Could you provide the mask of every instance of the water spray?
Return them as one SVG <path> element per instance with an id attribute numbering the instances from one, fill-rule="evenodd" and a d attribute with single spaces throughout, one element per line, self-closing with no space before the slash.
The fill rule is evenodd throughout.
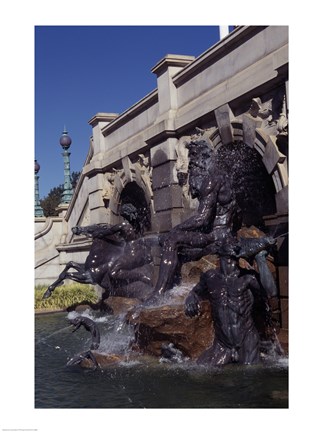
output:
<path id="1" fill-rule="evenodd" d="M 62 332 L 69 328 L 73 327 L 74 326 L 70 324 L 70 325 L 67 326 L 54 332 L 49 335 L 45 337 L 40 339 L 36 344 L 37 345 L 42 342 L 43 342 L 54 335 Z"/>

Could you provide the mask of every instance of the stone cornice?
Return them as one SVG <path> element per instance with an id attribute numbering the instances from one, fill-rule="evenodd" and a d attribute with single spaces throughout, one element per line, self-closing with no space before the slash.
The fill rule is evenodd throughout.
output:
<path id="1" fill-rule="evenodd" d="M 85 166 L 83 168 L 82 175 L 89 178 L 95 175 L 103 172 L 103 167 L 101 159 L 100 161 L 91 162 Z"/>
<path id="2" fill-rule="evenodd" d="M 113 131 L 117 129 L 130 120 L 149 108 L 151 106 L 158 103 L 158 93 L 157 89 L 155 89 L 135 104 L 121 114 L 113 121 L 107 125 L 102 129 L 102 133 L 105 137 Z"/>
<path id="3" fill-rule="evenodd" d="M 268 26 L 239 26 L 230 33 L 195 59 L 192 63 L 182 70 L 176 73 L 172 79 L 175 86 L 178 87 L 190 79 L 199 72 L 214 63 L 220 58 L 228 54 L 229 51 L 234 49 Z"/>
<path id="4" fill-rule="evenodd" d="M 118 116 L 118 114 L 116 113 L 98 113 L 92 117 L 87 123 L 93 127 L 95 126 L 100 122 L 109 122 L 109 123 L 116 119 Z"/>
<path id="5" fill-rule="evenodd" d="M 171 66 L 178 67 L 184 67 L 193 62 L 195 58 L 194 56 L 177 55 L 173 54 L 168 54 L 158 62 L 150 71 L 158 76 L 162 74 L 167 68 Z"/>
<path id="6" fill-rule="evenodd" d="M 87 165 L 83 167 L 82 174 L 87 177 L 92 177 L 97 174 L 106 172 L 108 167 L 114 166 L 114 164 L 122 158 L 123 149 L 127 148 L 132 146 L 132 140 L 142 143 L 140 148 L 136 149 L 139 152 L 144 152 L 146 148 L 159 143 L 169 138 L 177 137 L 177 132 L 174 127 L 174 123 L 173 119 L 165 119 L 151 126 L 143 131 L 139 132 L 139 134 L 131 137 L 127 140 L 123 142 L 121 146 L 117 146 L 109 150 L 109 156 L 103 159 L 92 161 Z M 146 146 L 143 146 L 144 142 Z"/>

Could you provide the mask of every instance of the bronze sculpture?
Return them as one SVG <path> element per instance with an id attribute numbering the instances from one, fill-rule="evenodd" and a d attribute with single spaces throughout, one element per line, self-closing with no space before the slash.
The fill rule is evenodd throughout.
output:
<path id="1" fill-rule="evenodd" d="M 189 150 L 189 188 L 192 198 L 198 198 L 199 205 L 196 213 L 184 222 L 176 226 L 168 233 L 161 236 L 162 254 L 158 280 L 153 293 L 152 300 L 157 296 L 172 288 L 175 275 L 182 263 L 188 260 L 196 260 L 210 253 L 216 253 L 227 235 L 231 234 L 234 227 L 234 221 L 237 214 L 237 208 L 228 176 L 216 170 L 214 153 L 208 142 L 203 139 L 186 144 Z"/>
<path id="2" fill-rule="evenodd" d="M 82 326 L 88 331 L 91 333 L 92 340 L 90 348 L 90 350 L 94 350 L 99 348 L 100 342 L 100 333 L 98 328 L 94 321 L 87 317 L 83 316 L 77 316 L 79 317 L 69 319 L 70 323 L 75 327 L 73 331 L 74 332 L 80 328 Z"/>
<path id="3" fill-rule="evenodd" d="M 277 295 L 277 288 L 266 261 L 268 250 L 276 244 L 276 239 L 270 236 L 259 238 L 241 238 L 236 233 L 241 226 L 240 211 L 230 177 L 219 169 L 214 151 L 209 142 L 199 135 L 198 138 L 186 144 L 188 151 L 188 179 L 191 196 L 198 199 L 199 204 L 196 213 L 164 234 L 145 237 L 136 208 L 131 203 L 121 206 L 121 215 L 125 220 L 117 225 L 99 224 L 82 227 L 76 226 L 72 230 L 75 235 L 85 235 L 93 239 L 90 252 L 84 264 L 70 262 L 52 285 L 47 288 L 44 298 L 49 297 L 57 286 L 67 278 L 83 283 L 99 284 L 104 290 L 100 305 L 105 308 L 105 300 L 112 295 L 139 298 L 143 303 L 141 307 L 151 305 L 168 290 L 172 289 L 184 263 L 190 261 L 195 261 L 206 255 L 215 254 L 220 258 L 220 269 L 211 270 L 201 275 L 200 281 L 192 290 L 186 301 L 185 312 L 190 318 L 199 314 L 199 302 L 207 298 L 211 303 L 215 337 L 212 347 L 200 356 L 198 363 L 216 366 L 233 362 L 253 364 L 260 360 L 260 336 L 253 317 L 254 297 L 262 297 L 266 310 L 268 307 L 268 299 Z M 159 274 L 154 289 L 152 276 L 153 258 L 151 248 L 161 243 Z M 257 263 L 259 275 L 246 272 L 239 268 L 238 263 L 240 257 Z M 167 349 L 166 353 L 170 356 L 172 349 Z M 69 272 L 70 268 L 74 268 L 77 272 Z M 74 361 L 81 362 L 82 356 Z M 135 282 L 135 288 L 130 288 Z"/>
<path id="4" fill-rule="evenodd" d="M 122 223 L 116 225 L 98 224 L 82 227 L 75 226 L 72 230 L 74 234 L 79 235 L 83 234 L 94 239 L 89 254 L 84 263 L 69 262 L 56 281 L 49 286 L 43 297 L 45 299 L 51 296 L 56 287 L 60 285 L 67 279 L 86 284 L 99 284 L 104 290 L 101 301 L 101 307 L 105 308 L 104 302 L 110 295 L 130 297 L 136 297 L 144 300 L 152 291 L 152 265 L 151 247 L 156 241 L 154 237 L 147 239 L 141 237 L 136 208 L 130 204 L 126 204 L 122 207 L 121 214 L 125 219 Z M 77 270 L 69 273 L 70 269 Z"/>
<path id="5" fill-rule="evenodd" d="M 77 330 L 82 326 L 91 333 L 92 339 L 90 349 L 77 355 L 72 358 L 67 362 L 67 366 L 73 366 L 81 363 L 84 359 L 88 359 L 92 361 L 95 369 L 100 366 L 92 352 L 92 350 L 98 349 L 100 344 L 100 333 L 98 327 L 94 321 L 87 317 L 83 316 L 77 316 L 79 317 L 68 319 L 74 327 L 73 333 Z"/>
<path id="6" fill-rule="evenodd" d="M 252 313 L 254 300 L 254 296 L 259 294 L 261 287 L 255 276 L 250 273 L 245 274 L 239 269 L 236 257 L 229 253 L 220 257 L 220 269 L 212 270 L 202 274 L 199 282 L 191 291 L 185 302 L 185 314 L 191 318 L 199 314 L 199 302 L 204 299 L 210 300 L 215 333 L 213 345 L 198 358 L 197 362 L 204 365 L 218 366 L 233 362 L 244 364 L 254 364 L 260 362 L 260 337 L 254 322 Z M 273 291 L 267 291 L 268 284 L 265 288 L 268 297 L 272 297 Z"/>

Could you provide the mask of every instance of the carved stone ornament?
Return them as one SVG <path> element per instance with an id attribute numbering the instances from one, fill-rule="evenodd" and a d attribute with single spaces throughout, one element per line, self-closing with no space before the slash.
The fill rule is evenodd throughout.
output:
<path id="1" fill-rule="evenodd" d="M 279 134 L 288 135 L 288 120 L 286 100 L 285 94 L 279 92 L 275 94 L 272 94 L 270 99 L 263 103 L 259 97 L 252 99 L 249 111 L 248 112 L 251 116 L 262 121 L 261 127 L 267 130 L 271 129 L 270 134 L 275 135 Z"/>
<path id="2" fill-rule="evenodd" d="M 141 174 L 142 179 L 146 186 L 149 191 L 151 197 L 153 197 L 152 182 L 152 168 L 150 164 L 150 159 L 147 155 L 147 158 L 144 154 L 140 154 L 139 153 L 137 162 L 134 165 L 138 167 Z"/>
<path id="3" fill-rule="evenodd" d="M 104 176 L 103 194 L 103 198 L 104 200 L 108 200 L 113 196 L 114 188 L 114 181 L 116 174 L 116 169 L 115 171 L 106 173 L 105 178 Z"/>

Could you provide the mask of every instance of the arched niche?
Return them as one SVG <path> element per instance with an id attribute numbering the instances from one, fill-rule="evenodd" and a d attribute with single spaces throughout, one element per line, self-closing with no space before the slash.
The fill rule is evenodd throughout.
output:
<path id="1" fill-rule="evenodd" d="M 148 205 L 144 190 L 134 181 L 127 183 L 125 187 L 122 191 L 120 195 L 120 199 L 119 208 L 125 204 L 131 204 L 137 209 L 139 217 L 140 222 L 143 227 L 143 230 L 148 230 L 151 226 L 151 213 L 149 205 Z"/>
<path id="2" fill-rule="evenodd" d="M 131 203 L 138 209 L 139 216 L 142 218 L 142 222 L 145 230 L 149 230 L 151 225 L 151 217 L 153 213 L 153 206 L 152 193 L 150 185 L 150 181 L 146 172 L 141 167 L 140 163 L 132 163 L 128 157 L 125 157 L 122 161 L 123 165 L 123 169 L 115 172 L 112 198 L 109 203 L 110 217 L 110 223 L 116 223 L 120 222 L 120 213 L 122 204 Z"/>
<path id="3" fill-rule="evenodd" d="M 278 144 L 284 141 L 288 146 L 288 135 L 273 134 L 273 128 L 268 130 L 260 126 L 263 123 L 249 114 L 245 114 L 239 118 L 230 119 L 229 107 L 224 106 L 222 110 L 222 116 L 217 115 L 220 124 L 213 132 L 210 138 L 222 165 L 226 165 L 231 174 L 241 163 L 242 179 L 236 174 L 237 180 L 243 182 L 243 175 L 250 176 L 249 181 L 255 184 L 251 188 L 246 207 L 247 219 L 252 220 L 248 213 L 252 216 L 254 207 L 256 215 L 263 217 L 275 214 L 288 214 L 288 167 L 287 154 L 281 153 L 282 148 Z M 249 167 L 254 162 L 257 167 L 256 173 L 249 172 Z M 244 202 L 244 192 L 240 190 L 238 195 L 242 205 Z M 253 188 L 255 192 L 253 197 Z"/>

